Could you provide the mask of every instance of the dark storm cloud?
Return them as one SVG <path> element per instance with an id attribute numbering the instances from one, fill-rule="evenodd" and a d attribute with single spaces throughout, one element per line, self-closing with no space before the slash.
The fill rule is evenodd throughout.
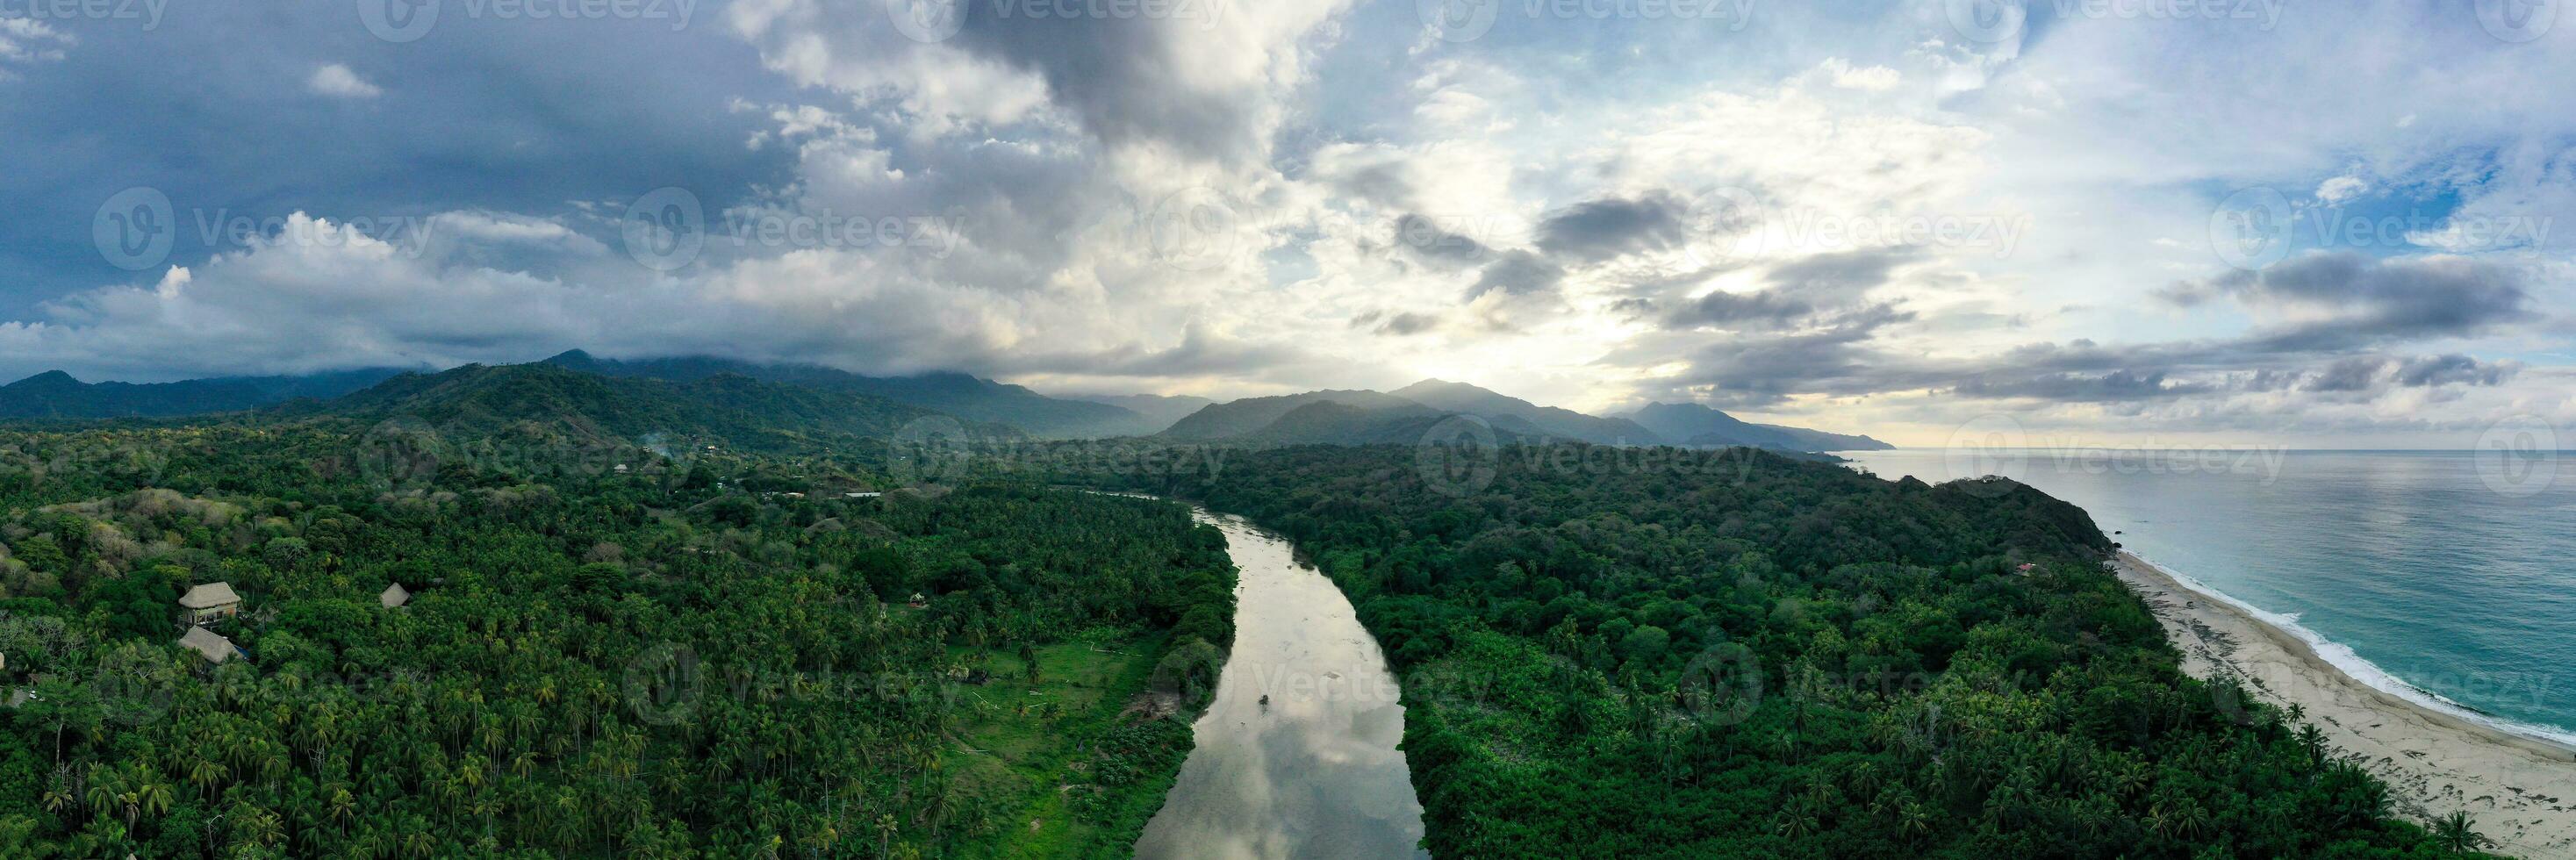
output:
<path id="1" fill-rule="evenodd" d="M 1993 399 L 2018 398 L 2070 402 L 2120 402 L 2171 397 L 2212 392 L 2215 386 L 2204 384 L 2180 384 L 2169 382 L 2166 373 L 2158 371 L 2136 372 L 2123 370 L 2099 375 L 2056 373 L 2019 377 L 1982 377 L 1961 382 L 1952 389 L 1954 393 L 1966 396 Z"/>
<path id="2" fill-rule="evenodd" d="M 2467 355 L 2449 354 L 2408 360 L 2400 366 L 2395 378 L 2398 384 L 2411 387 L 2450 385 L 2492 386 L 2501 384 L 2516 374 L 2521 366 L 2513 363 L 2485 363 Z"/>
<path id="3" fill-rule="evenodd" d="M 1668 329 L 1702 328 L 1739 329 L 1757 325 L 1776 329 L 1785 328 L 1839 312 L 1873 312 L 1871 307 L 1856 306 L 1870 291 L 1887 283 L 1896 268 L 1915 258 L 1918 252 L 1903 248 L 1873 248 L 1813 255 L 1775 266 L 1763 276 L 1766 288 L 1748 293 L 1714 291 L 1696 298 L 1678 300 L 1662 321 Z"/>
<path id="4" fill-rule="evenodd" d="M 2372 390 L 2378 376 L 2388 363 L 2386 359 L 2374 356 L 2349 358 L 2336 361 L 2304 385 L 2304 390 L 2320 392 L 2354 392 Z"/>
<path id="5" fill-rule="evenodd" d="M 1524 251 L 1514 251 L 1505 254 L 1498 260 L 1484 269 L 1478 280 L 1469 290 L 1467 298 L 1471 300 L 1497 290 L 1515 296 L 1553 293 L 1566 274 L 1562 268 L 1534 254 Z"/>
<path id="6" fill-rule="evenodd" d="M 1035 75 L 1045 81 L 1054 104 L 1079 116 L 1084 129 L 1110 145 L 1155 141 L 1172 146 L 1182 154 L 1220 161 L 1248 160 L 1265 150 L 1263 114 L 1269 102 L 1232 88 L 1200 86 L 1210 77 L 1177 54 L 1173 46 L 1207 24 L 1203 19 L 1097 16 L 1000 15 L 996 4 L 959 3 L 966 24 L 949 44 Z M 857 14 L 874 14 L 883 4 L 861 3 Z"/>
<path id="7" fill-rule="evenodd" d="M 2271 329 L 2247 342 L 2247 347 L 2268 352 L 2326 351 L 2358 348 L 2391 341 L 2475 335 L 2504 324 L 2532 319 L 2520 271 L 2495 264 L 2455 257 L 2380 259 L 2353 252 L 2311 252 L 2259 271 L 2239 271 L 2205 282 L 2168 289 L 2167 293 L 2225 295 L 2251 307 L 2285 307 L 2323 313 L 2327 316 Z"/>
<path id="8" fill-rule="evenodd" d="M 1408 312 L 1389 313 L 1378 311 L 1371 311 L 1355 317 L 1351 322 L 1351 328 L 1369 330 L 1381 335 L 1398 336 L 1408 336 L 1428 331 L 1438 326 L 1439 320 L 1432 316 Z"/>
<path id="9" fill-rule="evenodd" d="M 1917 258 L 1921 252 L 1910 247 L 1894 246 L 1817 254 L 1775 267 L 1765 277 L 1772 288 L 1815 302 L 1828 304 L 1852 301 L 1889 281 L 1896 268 Z"/>
<path id="10" fill-rule="evenodd" d="M 1686 202 L 1669 194 L 1657 192 L 1630 199 L 1612 197 L 1581 203 L 1550 216 L 1538 224 L 1536 246 L 1547 254 L 1589 261 L 1604 260 L 1643 250 L 1657 250 L 1675 246 L 1686 240 Z"/>
<path id="11" fill-rule="evenodd" d="M 1419 214 L 1408 214 L 1397 219 L 1393 229 L 1392 241 L 1398 247 L 1408 250 L 1424 259 L 1451 265 L 1468 265 L 1487 258 L 1491 251 L 1487 246 L 1470 237 L 1446 230 L 1433 219 Z"/>
<path id="12" fill-rule="evenodd" d="M 1761 323 L 1773 328 L 1782 327 L 1815 313 L 1815 307 L 1804 300 L 1784 297 L 1775 291 L 1766 290 L 1745 294 L 1716 291 L 1683 304 L 1664 318 L 1665 326 L 1675 328 L 1712 327 L 1729 328 L 1748 323 Z"/>

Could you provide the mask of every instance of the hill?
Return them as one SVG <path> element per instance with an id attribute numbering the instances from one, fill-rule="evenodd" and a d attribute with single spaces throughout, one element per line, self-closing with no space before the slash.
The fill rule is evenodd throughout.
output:
<path id="1" fill-rule="evenodd" d="M 754 451 L 807 448 L 833 437 L 889 437 L 910 422 L 940 413 L 867 395 L 766 382 L 727 373 L 681 382 L 661 379 L 605 376 L 542 363 L 497 366 L 469 365 L 435 374 L 405 374 L 333 401 L 298 403 L 275 411 L 284 416 L 336 416 L 367 420 L 413 418 L 442 429 L 481 435 L 531 427 L 575 439 L 637 439 L 655 435 L 716 438 Z M 1001 428 L 987 428 L 987 432 L 1017 435 Z"/>
<path id="2" fill-rule="evenodd" d="M 1378 392 L 1365 390 L 1326 390 L 1288 395 L 1248 398 L 1207 406 L 1184 418 L 1158 434 L 1158 438 L 1174 441 L 1236 441 L 1252 437 L 1298 408 L 1313 403 L 1328 402 L 1366 409 L 1424 408 L 1422 404 Z"/>
<path id="3" fill-rule="evenodd" d="M 334 398 L 375 384 L 403 372 L 389 367 L 292 376 L 228 377 L 197 379 L 165 383 L 83 382 L 58 369 L 0 386 L 0 418 L 41 418 L 80 419 L 161 417 L 247 410 L 282 403 L 299 397 Z"/>
<path id="4" fill-rule="evenodd" d="M 1545 407 L 1468 384 L 1429 378 L 1391 393 L 1396 396 L 1439 409 L 1482 416 L 1490 420 L 1505 417 L 1520 418 L 1543 430 L 1545 434 L 1569 440 L 1614 445 L 1650 445 L 1671 441 L 1628 419 L 1599 417 L 1557 407 Z"/>
<path id="5" fill-rule="evenodd" d="M 676 357 L 624 361 L 598 358 L 577 349 L 545 359 L 545 364 L 606 376 L 690 382 L 729 374 L 762 381 L 875 398 L 952 415 L 970 421 L 1010 425 L 1038 438 L 1094 438 L 1149 434 L 1167 425 L 1120 406 L 1083 400 L 1052 398 L 1022 387 L 951 371 L 904 377 L 873 377 L 813 364 L 767 364 L 704 356 Z"/>
<path id="6" fill-rule="evenodd" d="M 1801 428 L 1745 422 L 1716 409 L 1694 403 L 1670 404 L 1656 402 L 1622 416 L 1675 444 L 1697 447 L 1737 445 L 1782 450 L 1814 451 L 1886 450 L 1894 446 L 1866 436 L 1838 434 Z"/>

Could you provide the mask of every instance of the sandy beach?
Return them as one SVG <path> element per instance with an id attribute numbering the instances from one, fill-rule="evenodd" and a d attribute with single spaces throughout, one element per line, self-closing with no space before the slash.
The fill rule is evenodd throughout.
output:
<path id="1" fill-rule="evenodd" d="M 2335 747 L 2359 757 L 2394 788 L 2392 798 L 2401 811 L 2422 821 L 2465 809 L 2502 853 L 2528 858 L 2576 858 L 2576 749 L 2495 729 L 2372 688 L 2338 669 L 2297 636 L 2182 584 L 2167 571 L 2124 551 L 2115 565 L 2121 577 L 2144 595 L 2185 657 L 2184 668 L 2196 677 L 2231 676 L 2273 704 L 2303 706 L 2307 720 L 2322 729 Z"/>

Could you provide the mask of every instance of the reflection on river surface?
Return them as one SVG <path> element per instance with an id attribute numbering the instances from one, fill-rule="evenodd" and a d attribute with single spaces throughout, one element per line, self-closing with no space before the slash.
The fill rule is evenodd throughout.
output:
<path id="1" fill-rule="evenodd" d="M 1424 831 L 1402 751 L 1403 707 L 1379 646 L 1358 622 L 1347 598 L 1320 572 L 1296 562 L 1288 543 L 1237 518 L 1196 511 L 1194 516 L 1223 530 L 1240 573 L 1236 639 L 1211 705 L 1194 726 L 1195 745 L 1173 789 L 1136 846 L 1139 858 L 1376 858 L 1428 857 L 1416 845 Z"/>

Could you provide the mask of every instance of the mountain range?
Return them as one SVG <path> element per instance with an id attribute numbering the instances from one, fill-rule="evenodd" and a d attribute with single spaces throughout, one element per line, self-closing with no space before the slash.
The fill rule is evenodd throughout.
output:
<path id="1" fill-rule="evenodd" d="M 1464 383 L 1431 378 L 1393 391 L 1328 390 L 1218 402 L 1204 398 L 1151 395 L 1047 396 L 1024 387 L 952 372 L 900 377 L 873 377 L 813 364 L 768 364 L 704 356 L 615 361 L 574 349 L 528 365 L 469 366 L 428 374 L 376 368 L 299 376 L 213 378 L 156 384 L 84 383 L 56 370 L 0 387 L 0 418 L 124 419 L 266 409 L 283 414 L 413 415 L 437 421 L 539 421 L 575 434 L 692 429 L 732 438 L 780 439 L 802 433 L 884 435 L 917 418 L 945 413 L 991 434 L 1047 440 L 1144 436 L 1170 441 L 1262 445 L 1411 443 L 1450 416 L 1474 416 L 1503 441 L 1571 440 L 1610 445 L 1744 446 L 1802 453 L 1890 448 L 1871 437 L 1746 422 L 1704 405 L 1652 403 L 1630 412 L 1600 416 L 1530 402 Z"/>
<path id="2" fill-rule="evenodd" d="M 51 418 L 74 419 L 159 417 L 239 411 L 305 397 L 327 399 L 365 389 L 406 371 L 392 368 L 376 368 L 293 376 L 231 377 L 197 379 L 166 383 L 82 382 L 59 370 L 42 373 L 0 387 L 0 418 Z"/>
<path id="3" fill-rule="evenodd" d="M 1633 412 L 1605 417 L 1539 405 L 1468 384 L 1431 378 L 1389 393 L 1366 390 L 1330 390 L 1244 399 L 1206 406 L 1156 435 L 1172 441 L 1262 444 L 1365 444 L 1417 441 L 1441 419 L 1455 415 L 1473 416 L 1486 422 L 1499 441 L 1569 440 L 1611 445 L 1678 445 L 1692 447 L 1748 447 L 1797 452 L 1883 450 L 1893 446 L 1869 437 L 1746 422 L 1704 405 L 1654 403 Z"/>

